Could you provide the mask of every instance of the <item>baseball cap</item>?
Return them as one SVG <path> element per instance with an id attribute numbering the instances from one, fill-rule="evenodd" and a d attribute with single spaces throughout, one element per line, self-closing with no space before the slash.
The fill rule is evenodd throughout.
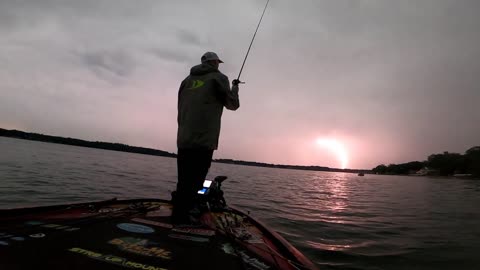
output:
<path id="1" fill-rule="evenodd" d="M 201 58 L 201 62 L 203 63 L 207 61 L 213 60 L 217 60 L 221 63 L 225 63 L 221 60 L 220 60 L 217 54 L 213 52 L 206 52 Z"/>

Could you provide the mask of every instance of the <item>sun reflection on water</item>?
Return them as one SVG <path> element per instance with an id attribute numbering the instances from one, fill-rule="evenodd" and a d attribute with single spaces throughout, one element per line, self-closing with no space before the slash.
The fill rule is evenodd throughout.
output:
<path id="1" fill-rule="evenodd" d="M 308 207 L 314 211 L 314 215 L 310 210 L 310 215 L 305 217 L 306 220 L 312 220 L 330 223 L 339 223 L 344 224 L 349 222 L 347 217 L 349 205 L 349 198 L 351 194 L 351 190 L 349 186 L 347 176 L 343 173 L 329 173 L 327 178 L 325 174 L 320 178 L 315 178 L 310 181 L 304 189 L 312 191 L 311 193 L 307 194 L 302 198 L 304 202 L 304 206 Z"/>
<path id="2" fill-rule="evenodd" d="M 348 207 L 348 203 L 349 189 L 347 185 L 347 180 L 335 177 L 334 179 L 330 179 L 326 180 L 323 187 L 327 192 L 331 194 L 325 202 L 325 207 L 333 213 L 342 212 Z"/>

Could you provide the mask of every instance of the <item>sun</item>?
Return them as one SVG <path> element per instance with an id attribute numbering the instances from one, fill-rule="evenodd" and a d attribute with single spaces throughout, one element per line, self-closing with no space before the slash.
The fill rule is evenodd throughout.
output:
<path id="1" fill-rule="evenodd" d="M 320 138 L 316 140 L 316 143 L 320 146 L 325 148 L 334 153 L 340 162 L 341 168 L 344 169 L 347 167 L 348 161 L 348 155 L 345 147 L 341 142 L 337 141 L 339 140 L 331 139 Z"/>

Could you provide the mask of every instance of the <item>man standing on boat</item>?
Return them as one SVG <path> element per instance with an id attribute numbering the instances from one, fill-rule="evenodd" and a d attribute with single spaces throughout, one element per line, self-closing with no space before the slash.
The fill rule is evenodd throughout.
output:
<path id="1" fill-rule="evenodd" d="M 206 52 L 201 58 L 201 64 L 191 68 L 189 76 L 183 80 L 179 88 L 178 101 L 178 121 L 177 143 L 178 153 L 177 160 L 178 180 L 175 194 L 172 199 L 174 207 L 172 217 L 174 223 L 189 223 L 189 212 L 193 209 L 198 190 L 202 189 L 202 186 L 211 164 L 213 153 L 218 147 L 222 113 L 224 107 L 230 110 L 235 110 L 239 108 L 238 86 L 239 80 L 233 80 L 231 89 L 228 77 L 218 70 L 219 64 L 224 62 L 213 52 Z"/>

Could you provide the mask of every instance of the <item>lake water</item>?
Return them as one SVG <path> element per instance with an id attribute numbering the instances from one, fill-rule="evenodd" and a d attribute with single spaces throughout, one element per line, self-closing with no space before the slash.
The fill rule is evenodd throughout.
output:
<path id="1" fill-rule="evenodd" d="M 209 176 L 228 175 L 229 179 L 223 185 L 227 202 L 248 211 L 255 217 L 272 227 L 323 269 L 480 269 L 480 181 L 438 178 L 365 175 L 361 177 L 354 174 L 277 169 L 213 163 Z M 109 199 L 115 197 L 120 199 L 149 197 L 169 199 L 176 182 L 176 159 L 79 147 L 0 137 L 0 208 L 9 208 L 80 202 Z"/>

